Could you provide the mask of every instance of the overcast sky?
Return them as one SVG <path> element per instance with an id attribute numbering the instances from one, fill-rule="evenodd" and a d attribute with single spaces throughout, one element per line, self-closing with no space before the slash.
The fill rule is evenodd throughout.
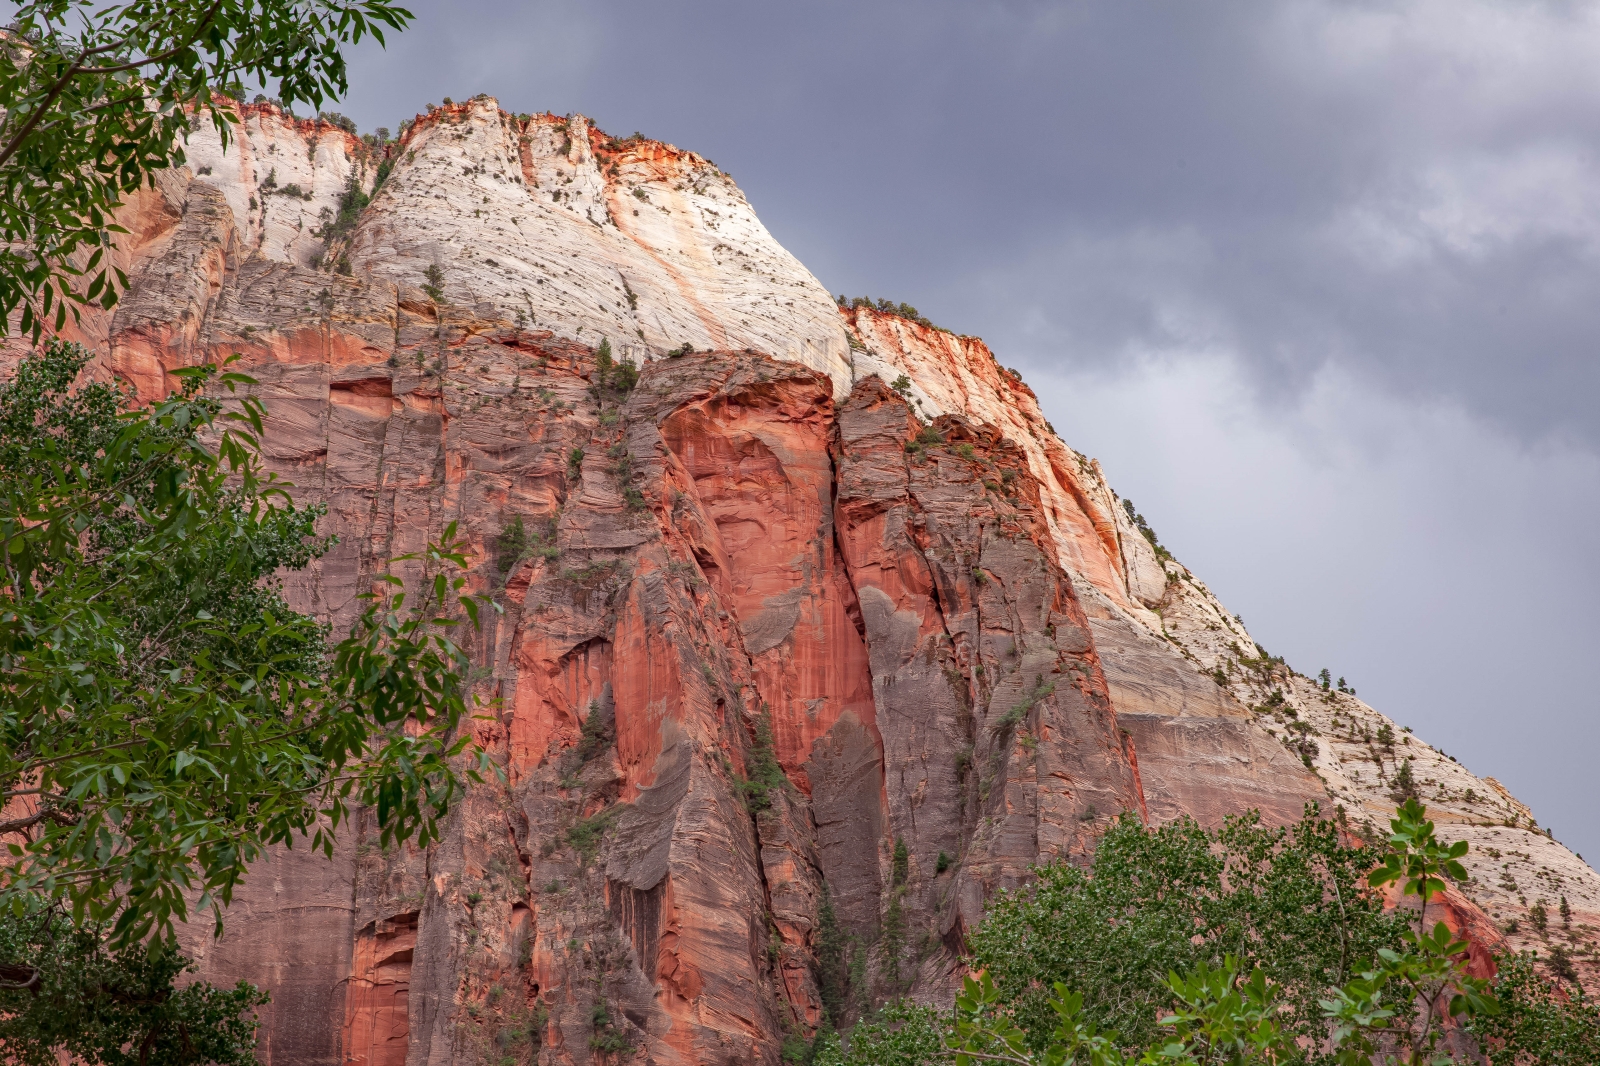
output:
<path id="1" fill-rule="evenodd" d="M 1101 460 L 1113 483 L 1269 649 L 1309 674 L 1327 665 L 1375 705 L 1481 774 L 1499 777 L 1566 843 L 1600 861 L 1600 716 L 1597 524 L 1600 512 L 1600 12 L 1596 4 L 1434 2 L 1049 3 L 1024 0 L 816 3 L 411 1 L 419 21 L 385 50 L 360 49 L 344 110 L 365 130 L 397 124 L 432 102 L 489 91 L 510 111 L 584 112 L 611 134 L 643 133 L 706 154 L 735 177 L 771 231 L 833 291 L 903 299 L 943 326 L 982 336 L 1032 384 L 1067 442 Z"/>

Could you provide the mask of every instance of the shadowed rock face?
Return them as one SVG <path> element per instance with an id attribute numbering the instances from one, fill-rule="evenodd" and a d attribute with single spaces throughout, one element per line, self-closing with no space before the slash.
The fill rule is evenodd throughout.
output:
<path id="1" fill-rule="evenodd" d="M 911 416 L 903 399 L 873 377 L 858 386 L 840 411 L 836 441 L 838 536 L 856 591 L 870 655 L 878 731 L 884 747 L 889 836 L 908 844 L 911 896 L 938 912 L 942 941 L 959 947 L 966 928 L 980 917 L 982 900 L 995 888 L 1015 885 L 1040 856 L 1083 856 L 1104 817 L 1142 808 L 1129 749 L 1120 735 L 1083 611 L 1054 555 L 1034 484 L 1019 450 L 993 430 L 944 415 L 927 431 Z M 935 876 L 943 854 L 950 872 Z"/>
<path id="2" fill-rule="evenodd" d="M 197 926 L 187 940 L 209 980 L 256 980 L 275 995 L 263 1024 L 263 1062 L 412 1066 L 498 1062 L 776 1063 L 785 1035 L 807 1036 L 821 1018 L 822 899 L 855 945 L 856 1002 L 898 993 L 947 999 L 966 936 L 993 890 L 1022 883 L 1032 863 L 1086 859 L 1108 819 L 1128 810 L 1155 822 L 1188 815 L 1210 824 L 1251 806 L 1282 822 L 1331 795 L 1359 825 L 1387 810 L 1386 774 L 1412 756 L 1450 818 L 1559 872 L 1577 923 L 1600 921 L 1600 885 L 1589 868 L 1534 830 L 1527 810 L 1407 736 L 1383 751 L 1371 740 L 1381 716 L 1350 696 L 1325 693 L 1264 654 L 1194 575 L 1139 534 L 1096 463 L 1062 443 L 1025 385 L 979 342 L 866 309 L 843 310 L 763 229 L 733 183 L 702 158 L 652 141 L 612 141 L 579 117 L 511 116 L 481 98 L 420 119 L 397 148 L 373 149 L 337 130 L 252 106 L 229 152 L 197 132 L 192 165 L 129 202 L 121 261 L 134 285 L 114 314 L 86 315 L 76 333 L 100 353 L 92 372 L 122 376 L 150 398 L 171 386 L 170 371 L 239 352 L 270 412 L 263 450 L 304 502 L 323 502 L 336 547 L 288 585 L 292 602 L 342 628 L 389 559 L 419 549 L 453 520 L 473 547 L 472 587 L 500 604 L 471 642 L 477 691 L 494 709 L 474 730 L 505 778 L 472 787 L 436 847 L 378 849 L 376 827 L 358 818 L 331 864 L 297 849 L 253 870 L 218 943 Z M 350 182 L 370 191 L 382 156 L 393 170 L 351 234 L 317 237 Z M 596 388 L 600 338 L 643 371 L 627 397 Z M 1467 898 L 1451 899 L 1451 920 L 1484 942 L 1493 928 Z M 439 300 L 418 288 L 431 264 L 445 277 Z"/>
<path id="3" fill-rule="evenodd" d="M 1314 772 L 1256 724 L 1255 717 L 1229 690 L 1203 674 L 1175 647 L 1114 609 L 1098 591 L 1082 585 L 1091 630 L 1106 667 L 1107 682 L 1119 723 L 1136 745 L 1148 816 L 1161 823 L 1187 814 L 1208 825 L 1219 825 L 1228 815 L 1258 808 L 1269 822 L 1286 823 L 1299 819 L 1306 803 L 1324 800 L 1327 794 Z"/>

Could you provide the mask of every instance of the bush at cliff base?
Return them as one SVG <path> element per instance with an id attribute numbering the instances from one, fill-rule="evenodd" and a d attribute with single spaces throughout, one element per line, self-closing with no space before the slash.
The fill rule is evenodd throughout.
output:
<path id="1" fill-rule="evenodd" d="M 1107 832 L 1089 872 L 1061 862 L 1041 869 L 1034 885 L 999 896 L 972 940 L 974 970 L 950 1012 L 898 1002 L 857 1024 L 845 1039 L 829 1035 L 815 1043 L 810 1060 L 820 1066 L 919 1066 L 924 1063 L 1125 1066 L 1170 1063 L 1323 1063 L 1352 1066 L 1490 1061 L 1495 1064 L 1600 1062 L 1600 1017 L 1580 989 L 1555 987 L 1525 957 L 1505 960 L 1495 987 L 1466 973 L 1465 946 L 1440 922 L 1429 929 L 1420 916 L 1449 880 L 1464 880 L 1465 843 L 1441 843 L 1420 804 L 1411 800 L 1396 814 L 1386 848 L 1348 847 L 1313 807 L 1295 827 L 1268 829 L 1253 815 L 1231 820 L 1216 833 L 1186 821 L 1152 830 L 1127 817 Z M 1402 907 L 1386 914 L 1376 890 L 1394 883 L 1401 888 Z"/>

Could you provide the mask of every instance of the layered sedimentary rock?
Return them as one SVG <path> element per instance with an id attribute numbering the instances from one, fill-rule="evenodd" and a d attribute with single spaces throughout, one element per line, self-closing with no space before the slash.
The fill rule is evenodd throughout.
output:
<path id="1" fill-rule="evenodd" d="M 1277 822 L 1297 819 L 1306 803 L 1324 798 L 1324 788 L 1313 772 L 1258 727 L 1243 703 L 1197 670 L 1195 655 L 1165 630 L 1160 611 L 1168 593 L 1169 575 L 1151 543 L 1134 527 L 1096 463 L 1066 446 L 1043 417 L 1035 396 L 1015 372 L 1003 368 L 980 339 L 956 336 L 894 315 L 856 307 L 845 311 L 858 351 L 858 371 L 892 382 L 905 378 L 901 390 L 924 418 L 951 412 L 995 428 L 1021 453 L 1023 470 L 1038 487 L 1042 514 L 1059 562 L 1079 586 L 1120 724 L 1138 749 L 1146 808 L 1160 821 L 1187 814 L 1217 825 L 1226 814 L 1257 807 Z M 1241 640 L 1249 640 L 1242 627 L 1229 617 Z"/>
<path id="2" fill-rule="evenodd" d="M 1252 806 L 1283 822 L 1314 800 L 1365 835 L 1392 809 L 1401 763 L 1428 804 L 1474 845 L 1473 881 L 1448 915 L 1480 940 L 1536 902 L 1570 901 L 1574 943 L 1600 920 L 1600 880 L 1491 780 L 1477 779 L 1349 694 L 1326 690 L 1265 654 L 1195 576 L 1139 532 L 1097 464 L 1064 444 L 1025 385 L 980 342 L 867 308 L 843 309 L 766 232 L 732 181 L 701 157 L 644 139 L 609 139 L 580 116 L 512 116 L 482 97 L 421 116 L 397 145 L 376 145 L 264 105 L 249 107 L 228 151 L 198 131 L 189 167 L 131 201 L 122 256 L 134 285 L 117 310 L 79 325 L 103 372 L 159 396 L 176 368 L 240 354 L 270 412 L 264 452 L 305 502 L 324 502 L 337 547 L 289 583 L 294 602 L 341 627 L 387 562 L 456 522 L 473 550 L 472 587 L 501 605 L 471 641 L 477 691 L 494 710 L 475 730 L 506 780 L 472 787 L 438 846 L 381 850 L 370 824 L 342 836 L 337 861 L 282 853 L 253 871 L 218 943 L 197 929 L 190 942 L 208 978 L 256 980 L 274 991 L 262 1048 L 267 1063 L 776 1063 L 784 1038 L 809 1034 L 822 1015 L 821 940 L 854 941 L 858 992 L 945 998 L 986 898 L 1042 860 L 1087 858 L 1106 820 L 1128 810 L 1154 822 L 1189 815 L 1209 824 Z M 601 381 L 601 342 L 642 371 L 628 392 Z M 331 226 L 355 188 L 374 195 L 353 226 Z"/>

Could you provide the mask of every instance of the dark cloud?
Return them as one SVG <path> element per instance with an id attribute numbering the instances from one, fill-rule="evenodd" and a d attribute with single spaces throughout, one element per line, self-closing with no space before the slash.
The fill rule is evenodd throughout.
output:
<path id="1" fill-rule="evenodd" d="M 384 51 L 361 49 L 346 110 L 366 129 L 389 126 L 446 96 L 491 92 L 510 110 L 584 111 L 612 133 L 643 132 L 704 153 L 733 173 L 773 232 L 833 290 L 908 300 L 942 325 L 983 336 L 1033 382 L 1070 443 L 1099 455 L 1117 483 L 1266 643 L 1304 669 L 1347 673 L 1375 704 L 1528 798 L 1562 838 L 1600 857 L 1593 763 L 1599 702 L 1585 670 L 1600 632 L 1588 606 L 1600 586 L 1590 532 L 1600 520 L 1600 359 L 1600 78 L 1600 15 L 1592 4 L 1453 0 L 1172 4 L 938 0 L 856 3 L 474 1 L 414 4 L 419 22 Z"/>
<path id="2" fill-rule="evenodd" d="M 1007 3 L 509 3 L 504 0 L 418 6 L 419 23 L 383 53 L 363 51 L 348 108 L 367 126 L 390 124 L 444 95 L 491 91 L 510 109 L 582 110 L 617 133 L 636 129 L 704 152 L 735 173 L 775 233 L 835 290 L 886 292 L 1013 353 L 1018 362 L 1117 361 L 1129 348 L 1228 344 L 1265 388 L 1298 389 L 1328 360 L 1360 366 L 1386 387 L 1414 397 L 1449 396 L 1527 440 L 1555 430 L 1600 441 L 1597 283 L 1600 279 L 1599 90 L 1583 66 L 1600 48 L 1591 8 L 1576 5 Z"/>

